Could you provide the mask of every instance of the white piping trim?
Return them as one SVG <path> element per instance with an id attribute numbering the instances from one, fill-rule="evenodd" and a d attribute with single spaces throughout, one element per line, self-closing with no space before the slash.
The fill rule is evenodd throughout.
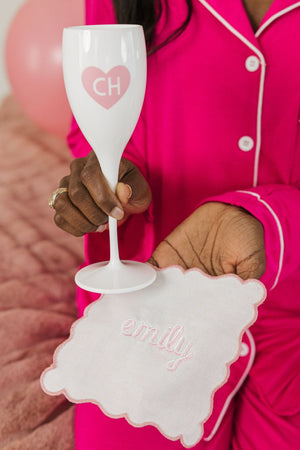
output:
<path id="1" fill-rule="evenodd" d="M 274 211 L 268 203 L 261 198 L 259 194 L 250 191 L 238 190 L 240 191 L 235 191 L 238 192 L 248 194 L 253 196 L 257 198 L 269 211 L 273 217 L 276 223 L 278 230 L 280 242 L 280 252 L 278 268 L 277 274 L 273 285 L 271 288 L 271 291 L 277 285 L 279 277 L 281 273 L 283 264 L 284 249 L 285 249 L 283 233 L 282 227 L 278 217 Z"/>
<path id="2" fill-rule="evenodd" d="M 203 439 L 205 441 L 210 441 L 214 436 L 218 430 L 219 427 L 222 421 L 230 403 L 232 399 L 240 388 L 244 382 L 249 373 L 254 361 L 255 355 L 255 345 L 254 340 L 249 330 L 246 330 L 245 334 L 247 334 L 250 344 L 251 348 L 250 351 L 250 357 L 247 365 L 245 371 L 239 381 L 239 382 L 234 389 L 229 395 L 226 400 L 217 421 L 212 431 L 209 436 Z"/>
<path id="3" fill-rule="evenodd" d="M 206 0 L 199 0 L 199 2 L 203 4 L 203 6 L 207 8 L 224 26 L 235 35 L 244 43 L 250 48 L 260 57 L 262 61 L 261 62 L 265 63 L 264 57 L 260 50 L 256 47 L 249 41 L 239 32 L 231 25 L 216 11 L 208 4 Z"/>
<path id="4" fill-rule="evenodd" d="M 277 13 L 272 16 L 256 31 L 255 36 L 256 38 L 259 37 L 262 32 L 275 20 L 279 17 L 296 8 L 300 6 L 300 2 L 298 2 L 286 8 Z"/>
<path id="5" fill-rule="evenodd" d="M 260 60 L 261 66 L 261 73 L 259 89 L 258 100 L 257 118 L 256 131 L 256 144 L 254 165 L 253 184 L 254 187 L 257 186 L 258 178 L 259 160 L 260 156 L 261 142 L 261 126 L 262 108 L 264 87 L 265 73 L 266 62 L 263 55 L 258 48 L 257 48 L 240 33 L 231 25 L 216 11 L 208 4 L 206 0 L 199 0 L 200 3 L 205 7 L 232 33 L 237 37 L 255 53 L 257 54 Z"/>
<path id="6" fill-rule="evenodd" d="M 257 130 L 256 147 L 255 154 L 254 167 L 253 182 L 253 186 L 256 187 L 258 183 L 258 178 L 259 162 L 261 146 L 261 130 L 262 112 L 263 100 L 264 88 L 265 74 L 266 70 L 265 65 L 261 65 L 261 74 L 260 81 L 258 98 L 257 115 L 257 126 L 256 124 Z"/>

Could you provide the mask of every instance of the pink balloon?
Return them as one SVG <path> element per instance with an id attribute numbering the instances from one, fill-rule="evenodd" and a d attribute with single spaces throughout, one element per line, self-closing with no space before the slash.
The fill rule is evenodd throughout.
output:
<path id="1" fill-rule="evenodd" d="M 8 75 L 13 92 L 24 111 L 30 118 L 45 129 L 61 136 L 65 137 L 70 126 L 71 112 L 65 91 L 62 70 L 62 51 L 61 47 L 63 27 L 84 24 L 84 0 L 27 0 L 17 13 L 10 26 L 7 37 L 6 46 L 6 62 Z"/>

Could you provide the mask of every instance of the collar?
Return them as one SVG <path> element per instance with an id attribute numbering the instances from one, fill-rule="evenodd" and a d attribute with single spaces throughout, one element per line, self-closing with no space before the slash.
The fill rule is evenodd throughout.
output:
<path id="1" fill-rule="evenodd" d="M 294 9 L 300 7 L 300 1 L 290 0 L 274 0 L 266 14 L 259 28 L 255 34 L 253 30 L 243 4 L 241 0 L 198 0 L 202 5 L 211 12 L 211 14 L 227 28 L 248 42 L 251 47 L 253 46 L 259 49 L 257 38 L 271 23 L 290 12 Z"/>

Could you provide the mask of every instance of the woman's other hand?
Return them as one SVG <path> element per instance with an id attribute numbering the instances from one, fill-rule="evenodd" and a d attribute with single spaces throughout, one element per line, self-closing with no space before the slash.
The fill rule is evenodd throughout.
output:
<path id="1" fill-rule="evenodd" d="M 217 202 L 210 202 L 201 206 L 174 230 L 155 250 L 149 262 L 161 268 L 173 265 L 181 265 L 184 269 L 199 268 L 208 274 L 214 276 L 231 273 L 236 274 L 244 279 L 253 278 L 259 279 L 263 274 L 265 270 L 264 232 L 262 224 L 257 219 L 241 208 Z"/>
<path id="2" fill-rule="evenodd" d="M 108 214 L 116 219 L 122 224 L 130 214 L 142 213 L 148 208 L 151 201 L 151 191 L 149 185 L 135 165 L 122 157 L 119 170 L 119 181 L 115 193 L 110 189 L 100 167 L 96 156 L 94 152 L 90 152 L 87 157 L 75 159 L 71 164 L 71 173 L 60 181 L 60 187 L 66 187 L 69 191 L 59 195 L 56 199 L 54 204 L 54 208 L 56 212 L 54 218 L 56 224 L 65 231 L 76 236 L 81 236 L 89 232 L 100 231 L 104 231 L 107 227 Z"/>

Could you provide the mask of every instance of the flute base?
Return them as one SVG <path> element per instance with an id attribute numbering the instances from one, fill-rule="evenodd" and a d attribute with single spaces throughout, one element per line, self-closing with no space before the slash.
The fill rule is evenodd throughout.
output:
<path id="1" fill-rule="evenodd" d="M 115 264 L 112 264 L 108 262 L 100 262 L 85 267 L 76 273 L 75 278 L 76 284 L 81 288 L 90 292 L 106 294 L 126 293 L 142 289 L 148 286 L 154 282 L 156 278 L 156 271 L 150 264 L 133 261 L 123 261 Z"/>

